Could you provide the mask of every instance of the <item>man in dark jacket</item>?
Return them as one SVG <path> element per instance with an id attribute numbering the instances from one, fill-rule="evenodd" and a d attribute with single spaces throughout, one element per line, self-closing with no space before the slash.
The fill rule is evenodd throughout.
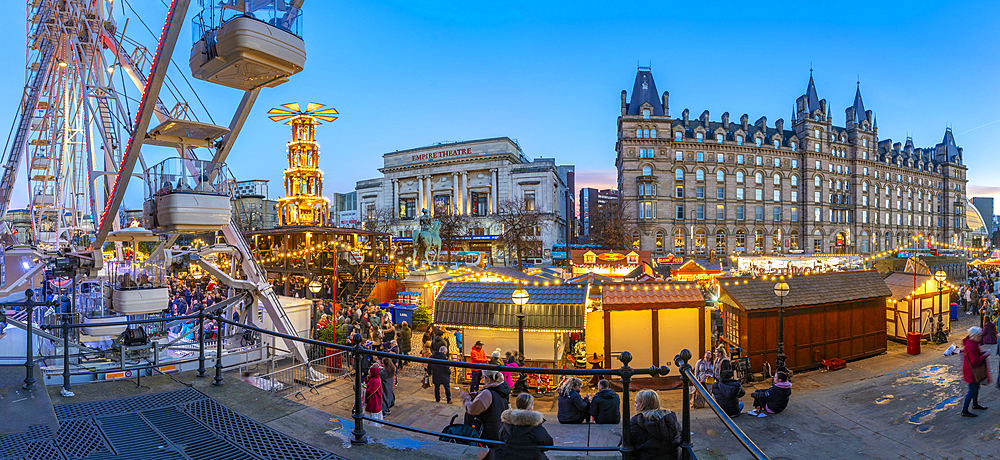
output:
<path id="1" fill-rule="evenodd" d="M 610 389 L 610 384 L 608 380 L 601 379 L 598 384 L 599 391 L 594 395 L 591 401 L 589 412 L 596 424 L 618 424 L 621 418 L 620 413 L 620 398 L 614 390 Z"/>
<path id="2" fill-rule="evenodd" d="M 739 382 L 733 378 L 734 373 L 731 369 L 722 371 L 720 379 L 715 382 L 712 387 L 712 396 L 724 411 L 731 417 L 736 417 L 740 415 L 743 407 L 743 402 L 739 399 L 745 395 L 745 391 Z"/>
<path id="3" fill-rule="evenodd" d="M 407 355 L 411 352 L 412 331 L 407 322 L 405 320 L 401 325 L 399 332 L 399 336 L 397 340 L 401 354 Z M 407 361 L 403 361 L 404 364 Z"/>
<path id="4" fill-rule="evenodd" d="M 759 417 L 766 417 L 768 413 L 775 414 L 782 412 L 786 408 L 791 392 L 791 384 L 788 380 L 787 374 L 783 372 L 776 372 L 773 379 L 774 383 L 768 390 L 756 390 L 751 395 L 754 399 L 754 409 L 747 413 L 749 415 Z"/>
<path id="5" fill-rule="evenodd" d="M 427 368 L 427 372 L 431 377 L 431 381 L 434 385 L 435 401 L 440 403 L 440 387 L 444 386 L 447 404 L 451 404 L 450 377 L 450 366 L 443 364 L 428 364 Z M 443 360 L 448 360 L 447 351 L 447 347 L 441 347 L 429 357 L 429 358 Z"/>

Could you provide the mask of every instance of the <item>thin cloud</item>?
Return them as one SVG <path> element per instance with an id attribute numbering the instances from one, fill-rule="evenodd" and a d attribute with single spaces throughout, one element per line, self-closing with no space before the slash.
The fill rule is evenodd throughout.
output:
<path id="1" fill-rule="evenodd" d="M 613 189 L 617 189 L 617 173 L 613 170 L 577 170 L 575 176 L 575 183 L 577 190 L 584 188 Z"/>
<path id="2" fill-rule="evenodd" d="M 967 187 L 968 194 L 974 196 L 992 195 L 996 196 L 1000 196 L 1000 186 L 989 186 L 983 185 L 969 184 Z"/>

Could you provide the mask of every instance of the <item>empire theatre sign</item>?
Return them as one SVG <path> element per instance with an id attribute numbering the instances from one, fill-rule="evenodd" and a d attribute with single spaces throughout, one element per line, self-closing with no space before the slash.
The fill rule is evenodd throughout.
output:
<path id="1" fill-rule="evenodd" d="M 452 157 L 470 155 L 472 152 L 470 148 L 460 148 L 458 149 L 446 150 L 426 153 L 412 154 L 411 162 L 427 162 L 445 159 Z"/>

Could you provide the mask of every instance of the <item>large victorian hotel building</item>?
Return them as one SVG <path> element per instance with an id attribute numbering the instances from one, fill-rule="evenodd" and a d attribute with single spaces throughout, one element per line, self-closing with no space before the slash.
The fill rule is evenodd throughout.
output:
<path id="1" fill-rule="evenodd" d="M 391 229 L 395 241 L 409 243 L 413 230 L 418 229 L 421 209 L 427 209 L 432 216 L 436 209 L 449 208 L 471 217 L 471 228 L 455 249 L 485 252 L 504 259 L 504 253 L 492 245 L 502 231 L 492 218 L 501 202 L 511 199 L 524 200 L 526 208 L 539 210 L 547 222 L 538 229 L 538 238 L 525 258 L 534 263 L 551 263 L 551 246 L 565 241 L 567 216 L 573 213 L 573 181 L 574 167 L 570 165 L 557 166 L 553 158 L 529 159 L 514 140 L 507 137 L 495 138 L 434 145 L 384 154 L 383 177 L 356 182 L 356 188 L 362 220 L 372 215 L 376 209 L 390 207 L 399 221 Z"/>
<path id="2" fill-rule="evenodd" d="M 909 138 L 904 144 L 879 139 L 875 115 L 864 107 L 859 88 L 845 114 L 845 126 L 835 126 L 833 112 L 825 99 L 819 99 L 811 74 L 805 94 L 796 99 L 790 123 L 780 118 L 770 125 L 764 116 L 750 124 L 747 114 L 733 121 L 727 111 L 719 121 L 711 121 L 707 110 L 693 119 L 686 108 L 678 118 L 669 118 L 669 92 L 658 94 L 649 67 L 639 67 L 631 94 L 621 91 L 621 112 L 617 124 L 616 164 L 623 201 L 632 209 L 631 231 L 634 249 L 680 254 L 719 254 L 795 252 L 836 253 L 870 253 L 913 244 L 909 240 L 921 236 L 953 244 L 964 244 L 966 225 L 966 169 L 950 128 L 941 143 L 931 148 L 916 148 Z"/>

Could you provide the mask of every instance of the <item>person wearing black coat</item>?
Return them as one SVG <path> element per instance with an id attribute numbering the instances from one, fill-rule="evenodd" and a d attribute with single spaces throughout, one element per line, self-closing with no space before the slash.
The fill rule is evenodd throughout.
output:
<path id="1" fill-rule="evenodd" d="M 747 414 L 758 417 L 765 417 L 769 414 L 776 414 L 782 412 L 787 406 L 791 392 L 791 384 L 788 380 L 788 375 L 780 371 L 775 373 L 772 386 L 766 390 L 760 389 L 754 391 L 751 395 L 754 399 L 754 409 Z"/>
<path id="2" fill-rule="evenodd" d="M 637 460 L 678 460 L 678 450 L 681 440 L 681 427 L 674 412 L 660 408 L 660 400 L 658 394 L 652 390 L 641 390 L 636 395 L 635 407 L 637 414 L 630 419 L 630 436 L 633 448 L 632 459 Z"/>
<path id="3" fill-rule="evenodd" d="M 442 364 L 427 364 L 427 372 L 431 377 L 431 382 L 434 386 L 435 401 L 440 403 L 440 387 L 443 386 L 445 390 L 446 400 L 449 405 L 451 402 L 450 379 L 450 366 Z M 447 351 L 447 347 L 441 347 L 435 352 L 431 354 L 430 359 L 448 360 Z"/>
<path id="4" fill-rule="evenodd" d="M 598 382 L 599 391 L 593 396 L 590 405 L 589 412 L 596 424 L 619 424 L 621 419 L 620 410 L 620 398 L 614 390 L 610 389 L 610 385 L 609 381 L 603 379 Z"/>
<path id="5" fill-rule="evenodd" d="M 568 378 L 562 385 L 559 390 L 558 405 L 558 414 L 557 419 L 562 424 L 577 424 L 584 423 L 588 420 L 590 415 L 589 410 L 590 403 L 589 396 L 585 397 L 581 397 L 579 392 L 582 388 L 582 381 L 577 378 Z"/>
<path id="6" fill-rule="evenodd" d="M 542 425 L 544 419 L 542 414 L 533 410 L 533 397 L 527 393 L 521 393 L 515 401 L 515 407 L 504 411 L 500 416 L 501 424 L 499 435 L 499 440 L 507 443 L 492 449 L 493 459 L 511 459 L 542 460 L 548 458 L 542 450 L 535 446 L 553 446 L 554 440 Z"/>
<path id="7" fill-rule="evenodd" d="M 722 409 L 731 417 L 735 417 L 739 416 L 743 408 L 743 402 L 739 399 L 745 395 L 745 391 L 742 387 L 741 383 L 733 378 L 733 371 L 728 369 L 722 372 L 721 378 L 714 383 L 711 390 L 713 397 Z"/>

